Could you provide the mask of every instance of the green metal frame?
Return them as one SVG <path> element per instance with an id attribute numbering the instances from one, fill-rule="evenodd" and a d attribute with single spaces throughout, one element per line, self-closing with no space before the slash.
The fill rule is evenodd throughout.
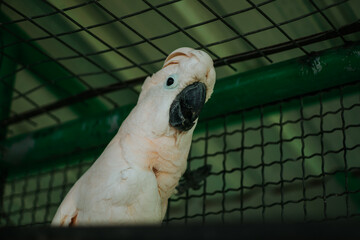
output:
<path id="1" fill-rule="evenodd" d="M 5 55 L 10 55 L 15 57 L 19 56 L 19 49 L 16 47 L 11 47 L 2 50 L 0 54 L 0 77 L 1 81 L 0 84 L 0 120 L 8 118 L 10 113 L 12 97 L 13 92 L 12 91 L 14 85 L 15 79 L 15 75 L 10 73 L 15 72 L 17 65 Z M 0 36 L 1 46 L 4 46 L 14 41 L 12 36 L 3 31 L 0 31 Z M 6 135 L 6 128 L 0 128 L 0 139 L 4 139 Z"/>
<path id="2" fill-rule="evenodd" d="M 239 109 L 243 109 L 264 104 L 315 91 L 351 82 L 360 80 L 360 43 L 342 47 L 321 52 L 310 57 L 302 57 L 267 66 L 262 68 L 221 79 L 217 81 L 212 101 L 207 106 L 202 115 L 208 117 L 230 112 Z"/>
<path id="3" fill-rule="evenodd" d="M 57 62 L 52 60 L 40 46 L 37 43 L 22 41 L 30 38 L 24 31 L 14 24 L 4 26 L 2 31 L 11 39 L 3 46 L 11 46 L 5 48 L 5 53 L 10 65 L 16 65 L 15 61 L 22 65 L 27 66 L 27 70 L 38 80 L 40 84 L 44 84 L 48 90 L 58 98 L 64 98 L 70 95 L 75 95 L 88 89 L 63 66 Z M 82 116 L 87 116 L 101 112 L 107 111 L 109 109 L 98 99 L 94 98 L 86 101 L 87 105 L 81 103 L 72 105 L 71 108 L 74 112 Z M 10 82 L 16 76 L 10 73 L 15 73 L 15 69 L 10 68 L 5 71 L 1 71 L 2 76 L 4 76 L 6 80 Z M 9 18 L 0 12 L 0 22 L 12 22 Z M 17 51 L 18 54 L 14 54 L 9 51 Z M 83 106 L 92 106 L 91 108 Z M 11 94 L 11 91 L 6 90 Z"/>
<path id="4" fill-rule="evenodd" d="M 15 75 L 10 75 L 10 77 L 4 78 L 16 70 L 17 64 L 9 60 L 5 55 L 19 56 L 19 49 L 15 47 L 10 48 L 2 49 L 2 52 L 0 52 L 0 97 L 0 121 L 9 117 L 11 109 L 12 96 L 13 92 L 12 92 L 15 81 Z M 5 180 L 8 174 L 6 169 L 0 167 L 0 211 L 2 211 L 3 204 L 3 196 L 4 192 Z M 14 40 L 11 36 L 0 30 L 0 47 L 5 45 Z M 4 140 L 6 136 L 7 132 L 7 127 L 2 127 L 4 128 L 0 128 L 0 140 Z M 0 151 L 0 159 L 2 155 Z M 1 144 L 0 149 L 1 151 Z"/>
<path id="5" fill-rule="evenodd" d="M 200 117 L 201 120 L 235 111 L 315 91 L 360 80 L 360 43 L 355 44 L 325 51 L 310 57 L 303 57 L 275 64 L 244 73 L 218 80 L 212 97 L 205 107 Z M 54 164 L 58 165 L 64 164 L 64 158 L 71 162 L 78 154 L 92 156 L 99 154 L 116 133 L 120 125 L 134 106 L 130 105 L 103 114 L 72 121 L 59 126 L 43 129 L 27 134 L 20 135 L 1 142 L 2 150 L 1 167 L 6 167 L 11 175 L 18 175 L 27 166 L 32 169 L 47 168 Z M 204 126 L 200 123 L 195 131 L 204 131 Z"/>

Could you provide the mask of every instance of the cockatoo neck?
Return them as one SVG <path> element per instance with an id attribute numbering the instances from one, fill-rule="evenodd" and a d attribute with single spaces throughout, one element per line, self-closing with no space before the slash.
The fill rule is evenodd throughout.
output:
<path id="1" fill-rule="evenodd" d="M 156 132 L 152 132 L 145 126 L 139 126 L 140 122 L 136 121 L 136 115 L 137 109 L 134 109 L 127 119 L 126 119 L 119 130 L 119 134 L 127 137 L 122 139 L 120 144 L 126 146 L 131 146 L 131 152 L 123 157 L 130 163 L 146 171 L 152 171 L 157 179 L 160 196 L 165 202 L 171 196 L 182 174 L 186 171 L 187 159 L 191 143 L 194 127 L 188 131 L 181 132 L 171 127 L 170 126 L 168 131 L 160 135 Z"/>
<path id="2" fill-rule="evenodd" d="M 132 142 L 137 146 L 134 150 L 135 151 L 141 152 L 144 160 L 139 159 L 141 165 L 151 165 L 167 171 L 176 171 L 180 170 L 174 168 L 181 167 L 180 172 L 184 171 L 183 166 L 186 166 L 186 160 L 191 143 L 193 133 L 197 120 L 191 129 L 187 131 L 180 131 L 169 125 L 168 120 L 160 123 L 149 120 L 150 119 L 139 118 L 138 114 L 144 114 L 145 109 L 135 107 L 122 125 L 119 131 L 130 137 Z M 170 165 L 175 169 L 170 169 Z M 153 112 L 148 114 L 154 114 Z M 168 164 L 164 163 L 168 162 Z"/>

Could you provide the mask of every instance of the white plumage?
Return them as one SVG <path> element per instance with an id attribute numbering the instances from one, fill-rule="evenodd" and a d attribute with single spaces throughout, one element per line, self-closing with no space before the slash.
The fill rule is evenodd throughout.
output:
<path id="1" fill-rule="evenodd" d="M 123 123 L 118 132 L 101 155 L 85 174 L 76 182 L 61 204 L 52 222 L 53 226 L 64 226 L 98 224 L 152 224 L 161 223 L 166 211 L 168 199 L 172 194 L 186 168 L 186 162 L 190 147 L 193 132 L 197 122 L 198 113 L 196 109 L 201 109 L 201 96 L 194 95 L 201 92 L 201 87 L 193 83 L 201 83 L 206 89 L 205 102 L 209 99 L 212 93 L 215 82 L 215 73 L 212 60 L 206 53 L 189 48 L 180 48 L 171 53 L 165 61 L 163 68 L 145 81 L 137 104 Z M 180 125 L 173 123 L 180 121 Z M 179 99 L 180 103 L 174 104 Z"/>

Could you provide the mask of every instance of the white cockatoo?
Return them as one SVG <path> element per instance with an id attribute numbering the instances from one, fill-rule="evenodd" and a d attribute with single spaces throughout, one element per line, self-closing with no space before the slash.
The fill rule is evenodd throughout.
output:
<path id="1" fill-rule="evenodd" d="M 122 124 L 117 133 L 97 160 L 72 187 L 58 209 L 52 222 L 52 226 L 60 226 L 118 224 L 160 224 L 166 212 L 168 199 L 172 194 L 186 168 L 188 155 L 195 126 L 200 112 L 204 104 L 211 96 L 215 82 L 215 72 L 212 59 L 205 52 L 188 48 L 178 48 L 167 57 L 161 70 L 146 79 L 143 85 L 137 104 Z"/>

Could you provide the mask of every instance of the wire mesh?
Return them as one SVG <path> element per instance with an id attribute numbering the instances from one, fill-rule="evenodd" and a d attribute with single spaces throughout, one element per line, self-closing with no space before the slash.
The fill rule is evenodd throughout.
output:
<path id="1" fill-rule="evenodd" d="M 345 87 L 307 96 L 303 96 L 287 101 L 282 101 L 276 104 L 242 111 L 206 122 L 207 127 L 219 120 L 227 122 L 234 118 L 243 120 L 236 124 L 224 124 L 224 127 L 204 132 L 204 136 L 194 140 L 193 145 L 204 145 L 204 152 L 191 153 L 189 168 L 196 169 L 206 163 L 218 167 L 211 171 L 203 184 L 203 189 L 189 189 L 186 195 L 178 196 L 171 199 L 167 223 L 180 222 L 199 222 L 201 218 L 203 222 L 264 222 L 278 221 L 283 222 L 310 222 L 355 217 L 359 215 L 357 200 L 359 195 L 358 174 L 359 168 L 358 157 L 360 152 L 358 119 L 359 115 L 359 94 L 344 96 Z M 193 207 L 187 210 L 193 214 L 184 215 L 184 204 Z M 323 100 L 327 95 L 338 94 L 338 98 Z M 298 105 L 289 110 L 287 105 Z M 359 87 L 359 82 L 349 88 Z M 222 165 L 216 163 L 222 161 Z"/>
<path id="2" fill-rule="evenodd" d="M 144 76 L 156 71 L 170 52 L 181 44 L 207 51 L 213 58 L 219 78 L 273 63 L 359 40 L 360 17 L 356 11 L 359 2 L 342 0 L 329 2 L 315 1 L 291 1 L 292 8 L 284 1 L 241 1 L 235 5 L 225 1 L 142 1 L 122 11 L 115 1 L 85 1 L 72 5 L 56 3 L 52 1 L 6 1 L 1 1 L 1 11 L 10 17 L 0 25 L 2 37 L 0 49 L 2 58 L 17 64 L 16 70 L 0 78 L 1 83 L 8 87 L 6 79 L 16 76 L 10 117 L 2 120 L 1 125 L 9 130 L 8 137 L 86 116 L 94 99 L 100 108 L 91 110 L 96 113 L 136 102 Z M 188 162 L 188 171 L 178 187 L 178 194 L 170 199 L 164 225 L 182 223 L 285 222 L 315 222 L 344 219 L 348 220 L 357 219 L 360 213 L 360 163 L 358 159 L 360 155 L 360 93 L 360 83 L 350 84 L 243 110 L 208 119 L 202 119 L 198 127 L 204 129 L 195 134 Z M 8 178 L 4 171 L 0 176 L 0 226 L 23 226 L 48 225 L 65 194 L 96 158 L 79 155 L 77 160 L 55 167 L 15 178 Z M 34 53 L 33 58 L 12 56 L 7 50 L 17 48 Z M 185 19 L 177 10 L 184 7 L 200 12 L 199 16 Z M 43 69 L 55 69 L 57 74 L 51 75 Z M 120 32 L 124 38 L 112 37 Z M 12 41 L 2 41 L 9 35 Z"/>
<path id="3" fill-rule="evenodd" d="M 73 5 L 54 3 L 47 1 L 31 1 L 25 5 L 16 1 L 2 1 L 0 10 L 11 18 L 1 23 L 2 34 L 10 35 L 14 40 L 2 44 L 1 49 L 4 57 L 19 65 L 15 72 L 2 76 L 2 82 L 15 74 L 27 79 L 24 75 L 36 76 L 32 84 L 23 84 L 21 80 L 15 85 L 10 118 L 2 120 L 2 126 L 9 126 L 9 136 L 56 124 L 86 115 L 84 108 L 91 109 L 86 100 L 96 97 L 106 110 L 136 101 L 140 85 L 145 77 L 159 68 L 167 55 L 180 44 L 205 50 L 213 57 L 219 78 L 233 74 L 236 71 L 243 71 L 327 48 L 341 45 L 360 38 L 356 32 L 360 31 L 359 16 L 351 9 L 356 9 L 356 1 L 337 1 L 327 4 L 320 2 L 296 1 L 290 5 L 283 1 L 249 1 L 242 3 L 195 1 L 191 3 L 182 1 L 170 1 L 153 3 L 149 1 L 138 2 L 122 12 L 115 1 L 105 2 L 92 0 Z M 23 59 L 8 55 L 6 49 L 17 47 L 36 54 L 33 58 Z M 182 17 L 178 11 L 184 8 L 198 12 L 197 17 Z M 45 67 L 63 74 L 54 75 L 44 74 Z M 73 106 L 79 103 L 82 110 L 72 113 L 68 109 Z M 77 89 L 66 86 L 75 82 L 82 86 Z M 38 10 L 32 12 L 30 6 L 36 6 Z M 288 9 L 291 14 L 284 12 L 280 7 Z M 52 95 L 46 99 L 41 98 L 45 94 Z M 92 20 L 87 16 L 88 12 L 93 14 Z M 99 112 L 102 108 L 97 108 L 93 112 Z M 160 31 L 158 25 L 163 26 Z M 118 90 L 118 94 L 111 93 Z"/>
<path id="4" fill-rule="evenodd" d="M 348 92 L 355 88 L 360 89 L 360 82 L 282 101 L 272 104 L 244 110 L 224 116 L 202 121 L 200 125 L 205 126 L 205 132 L 196 134 L 188 162 L 188 172 L 193 172 L 193 178 L 180 182 L 181 190 L 169 200 L 169 207 L 163 224 L 192 223 L 206 223 L 297 222 L 314 222 L 343 219 L 357 219 L 360 213 L 360 186 L 359 181 L 360 164 L 358 160 L 360 153 L 359 135 L 360 99 L 359 92 Z M 96 158 L 79 158 L 77 162 L 54 168 L 49 171 L 32 174 L 16 179 L 5 180 L 2 208 L 1 224 L 21 226 L 49 224 L 59 204 L 72 185 L 91 164 Z M 196 171 L 206 165 L 212 166 L 209 171 Z"/>

